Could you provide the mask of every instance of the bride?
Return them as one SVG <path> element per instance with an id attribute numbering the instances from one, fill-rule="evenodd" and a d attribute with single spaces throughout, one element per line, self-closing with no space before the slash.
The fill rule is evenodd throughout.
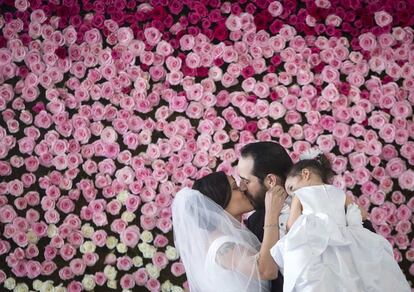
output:
<path id="1" fill-rule="evenodd" d="M 261 246 L 258 238 L 240 223 L 242 214 L 253 210 L 253 206 L 245 195 L 239 189 L 233 177 L 226 176 L 222 171 L 207 175 L 194 183 L 193 189 L 185 188 L 177 193 L 172 204 L 172 215 L 175 244 L 186 270 L 190 291 L 250 291 L 270 291 L 268 280 L 277 278 L 278 268 L 270 254 L 270 249 L 279 239 L 278 225 L 279 215 L 287 194 L 279 184 L 274 183 L 272 188 L 267 192 L 265 201 L 266 211 L 263 242 Z"/>

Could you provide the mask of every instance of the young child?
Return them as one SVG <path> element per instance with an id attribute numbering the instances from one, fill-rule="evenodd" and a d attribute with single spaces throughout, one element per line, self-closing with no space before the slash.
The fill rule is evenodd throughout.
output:
<path id="1" fill-rule="evenodd" d="M 271 250 L 272 256 L 284 275 L 284 292 L 295 291 L 316 291 L 320 292 L 341 291 L 388 291 L 409 292 L 410 288 L 408 282 L 394 258 L 392 247 L 388 241 L 383 237 L 363 228 L 361 211 L 357 205 L 347 198 L 345 192 L 328 183 L 333 173 L 326 157 L 319 151 L 311 151 L 292 167 L 288 174 L 285 184 L 286 191 L 292 197 L 291 212 L 287 224 L 288 232 Z"/>

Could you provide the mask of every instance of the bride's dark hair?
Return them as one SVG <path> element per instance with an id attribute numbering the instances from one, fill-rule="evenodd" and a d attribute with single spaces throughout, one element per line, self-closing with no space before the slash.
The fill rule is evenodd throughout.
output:
<path id="1" fill-rule="evenodd" d="M 193 189 L 198 191 L 212 200 L 219 205 L 224 209 L 226 208 L 230 200 L 231 196 L 231 187 L 229 183 L 228 179 L 225 173 L 221 171 L 215 172 L 207 175 L 195 181 L 193 185 Z"/>

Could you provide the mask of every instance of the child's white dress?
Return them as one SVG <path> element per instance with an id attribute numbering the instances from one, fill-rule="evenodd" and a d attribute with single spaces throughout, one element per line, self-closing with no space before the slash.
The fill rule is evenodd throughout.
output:
<path id="1" fill-rule="evenodd" d="M 361 214 L 357 205 L 350 205 L 346 213 L 344 208 L 346 196 L 343 191 L 331 185 L 322 185 L 301 188 L 295 192 L 303 207 L 302 215 L 296 220 L 291 229 L 271 250 L 272 255 L 284 275 L 284 292 L 297 291 L 334 292 L 347 291 L 378 291 L 409 292 L 410 288 L 404 275 L 394 258 L 392 248 L 389 242 L 383 237 L 363 228 Z"/>

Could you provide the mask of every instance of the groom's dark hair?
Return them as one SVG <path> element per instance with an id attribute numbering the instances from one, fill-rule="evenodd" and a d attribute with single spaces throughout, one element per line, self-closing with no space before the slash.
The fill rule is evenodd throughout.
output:
<path id="1" fill-rule="evenodd" d="M 274 174 L 281 178 L 284 182 L 285 181 L 289 169 L 292 167 L 293 163 L 290 157 L 285 149 L 279 144 L 275 142 L 265 141 L 246 144 L 241 150 L 241 156 L 244 158 L 251 157 L 254 163 L 253 167 L 252 174 L 257 177 L 263 182 L 264 178 L 269 174 Z"/>

